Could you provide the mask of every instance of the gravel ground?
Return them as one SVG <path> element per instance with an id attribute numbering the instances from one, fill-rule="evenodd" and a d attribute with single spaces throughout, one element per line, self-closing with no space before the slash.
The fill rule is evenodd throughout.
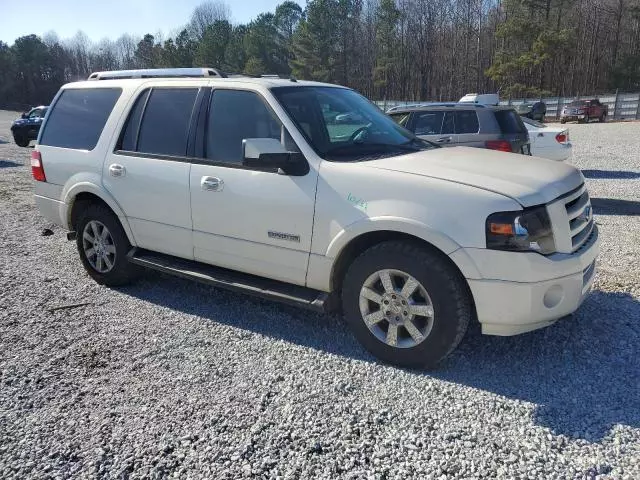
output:
<path id="1" fill-rule="evenodd" d="M 377 479 L 522 478 L 639 479 L 640 475 L 640 235 L 640 123 L 572 125 L 573 163 L 585 170 L 603 240 L 595 290 L 575 316 L 544 330 L 512 338 L 485 337 L 473 328 L 459 349 L 435 372 L 407 371 L 379 364 L 356 343 L 342 321 L 151 273 L 135 286 L 114 290 L 94 284 L 82 269 L 73 245 L 57 227 L 51 237 L 40 234 L 48 226 L 34 208 L 28 163 L 29 149 L 18 148 L 10 138 L 9 125 L 14 113 L 0 111 L 0 478 L 320 478 Z M 69 310 L 47 311 L 53 307 L 82 301 L 90 304 Z"/>

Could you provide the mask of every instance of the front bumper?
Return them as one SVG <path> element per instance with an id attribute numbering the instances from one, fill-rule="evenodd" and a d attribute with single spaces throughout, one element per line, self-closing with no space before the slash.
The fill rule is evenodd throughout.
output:
<path id="1" fill-rule="evenodd" d="M 576 311 L 588 294 L 594 281 L 596 258 L 599 252 L 598 229 L 594 226 L 594 233 L 591 238 L 578 252 L 571 254 L 557 254 L 547 257 L 533 253 L 504 252 L 478 249 L 466 249 L 469 256 L 474 262 L 482 278 L 467 280 L 474 299 L 478 319 L 482 326 L 482 333 L 494 335 L 515 335 L 551 325 L 558 319 Z"/>
<path id="2" fill-rule="evenodd" d="M 579 121 L 583 120 L 587 118 L 587 114 L 581 114 L 579 115 L 571 115 L 561 116 L 561 120 L 564 121 L 568 122 L 573 121 Z"/>

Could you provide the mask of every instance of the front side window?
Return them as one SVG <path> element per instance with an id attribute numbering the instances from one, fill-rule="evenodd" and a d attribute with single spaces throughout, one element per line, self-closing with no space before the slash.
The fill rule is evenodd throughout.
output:
<path id="1" fill-rule="evenodd" d="M 192 112 L 199 88 L 155 88 L 150 91 L 139 129 L 136 151 L 143 153 L 177 156 L 186 156 L 189 131 Z M 132 117 L 136 114 L 134 110 Z"/>
<path id="2" fill-rule="evenodd" d="M 435 148 L 435 145 L 416 138 L 414 134 L 401 126 L 365 98 L 353 90 L 337 87 L 311 86 L 275 87 L 272 92 L 314 150 L 323 158 L 335 161 L 360 161 L 397 155 L 429 148 Z"/>
<path id="3" fill-rule="evenodd" d="M 258 94 L 249 91 L 220 89 L 212 93 L 206 140 L 206 158 L 215 161 L 241 164 L 243 160 L 243 139 L 270 138 L 280 140 L 285 148 L 291 152 L 297 149 L 292 143 L 282 124 L 273 112 L 264 102 Z"/>
<path id="4" fill-rule="evenodd" d="M 91 150 L 95 147 L 102 132 L 106 122 L 122 92 L 121 88 L 86 88 L 82 89 L 67 89 L 63 91 L 52 108 L 40 140 L 40 144 L 64 148 L 86 150 Z"/>

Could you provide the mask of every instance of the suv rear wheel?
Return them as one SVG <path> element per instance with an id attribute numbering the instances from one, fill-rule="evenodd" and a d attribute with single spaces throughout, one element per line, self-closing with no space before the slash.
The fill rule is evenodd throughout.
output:
<path id="1" fill-rule="evenodd" d="M 136 278 L 140 268 L 130 263 L 126 257 L 131 246 L 123 229 L 117 217 L 105 206 L 97 204 L 90 204 L 82 214 L 76 225 L 76 242 L 78 251 L 85 270 L 97 283 L 109 286 L 115 286 L 127 284 Z"/>
<path id="2" fill-rule="evenodd" d="M 342 300 L 345 319 L 358 339 L 372 354 L 386 362 L 405 367 L 433 367 L 450 353 L 458 345 L 465 333 L 471 316 L 471 302 L 467 289 L 459 275 L 441 256 L 419 246 L 404 242 L 385 242 L 372 247 L 357 258 L 348 269 L 343 286 Z"/>

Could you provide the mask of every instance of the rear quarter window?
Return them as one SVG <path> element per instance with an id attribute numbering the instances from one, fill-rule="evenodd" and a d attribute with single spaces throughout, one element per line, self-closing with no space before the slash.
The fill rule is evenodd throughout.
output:
<path id="1" fill-rule="evenodd" d="M 82 150 L 94 150 L 106 122 L 122 92 L 121 88 L 92 88 L 90 89 L 67 89 L 63 91 L 49 113 L 47 121 L 39 143 L 43 145 Z"/>
<path id="2" fill-rule="evenodd" d="M 500 129 L 503 134 L 509 134 L 526 133 L 526 128 L 519 115 L 513 110 L 495 110 L 495 117 L 499 125 Z"/>

